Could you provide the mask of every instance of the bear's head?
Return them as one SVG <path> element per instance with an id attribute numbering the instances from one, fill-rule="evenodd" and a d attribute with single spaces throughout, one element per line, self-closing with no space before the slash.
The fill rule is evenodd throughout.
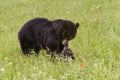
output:
<path id="1" fill-rule="evenodd" d="M 62 21 L 61 25 L 62 24 L 57 30 L 57 33 L 61 40 L 62 40 L 62 44 L 65 45 L 69 44 L 68 43 L 68 41 L 73 40 L 71 39 L 75 38 L 77 32 L 78 26 L 79 28 L 79 23 L 74 24 L 73 22 L 67 20 L 63 20 L 65 21 Z"/>

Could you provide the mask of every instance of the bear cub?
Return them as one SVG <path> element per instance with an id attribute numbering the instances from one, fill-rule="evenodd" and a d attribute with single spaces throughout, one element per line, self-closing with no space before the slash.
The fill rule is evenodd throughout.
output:
<path id="1" fill-rule="evenodd" d="M 60 19 L 54 20 L 49 20 L 45 18 L 35 18 L 31 20 L 30 20 L 24 24 L 18 33 L 18 37 L 20 44 L 22 50 L 25 55 L 29 55 L 32 49 L 33 50 L 38 54 L 38 53 L 41 49 L 45 49 L 46 50 L 48 54 L 54 52 L 60 54 L 63 52 L 65 46 L 68 46 L 68 42 L 73 39 L 76 35 L 78 27 L 79 27 L 79 23 L 74 24 L 72 21 Z"/>

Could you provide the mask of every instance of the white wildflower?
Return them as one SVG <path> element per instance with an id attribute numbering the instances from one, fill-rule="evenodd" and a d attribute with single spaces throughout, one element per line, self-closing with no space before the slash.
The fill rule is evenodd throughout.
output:
<path id="1" fill-rule="evenodd" d="M 8 64 L 11 65 L 13 63 L 11 62 Z"/>
<path id="2" fill-rule="evenodd" d="M 1 68 L 1 71 L 4 72 L 6 70 L 3 68 Z"/>
<path id="3" fill-rule="evenodd" d="M 4 60 L 7 60 L 9 58 L 5 57 Z"/>
<path id="4" fill-rule="evenodd" d="M 37 67 L 33 66 L 33 69 L 36 70 L 36 68 Z"/>

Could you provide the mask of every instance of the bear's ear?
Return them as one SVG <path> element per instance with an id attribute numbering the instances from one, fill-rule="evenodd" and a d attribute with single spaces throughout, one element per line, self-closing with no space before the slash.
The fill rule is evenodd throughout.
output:
<path id="1" fill-rule="evenodd" d="M 78 28 L 79 27 L 79 23 L 76 23 L 76 27 Z"/>

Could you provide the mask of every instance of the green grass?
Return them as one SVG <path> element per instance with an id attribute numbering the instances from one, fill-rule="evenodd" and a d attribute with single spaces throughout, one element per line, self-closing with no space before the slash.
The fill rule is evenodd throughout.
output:
<path id="1" fill-rule="evenodd" d="M 0 80 L 120 80 L 120 0 L 52 0 L 54 1 L 48 0 L 0 0 Z M 32 57 L 27 57 L 23 55 L 21 50 L 20 47 L 17 36 L 19 30 L 25 22 L 36 17 L 45 17 L 52 20 L 53 19 L 58 19 L 58 18 L 71 20 L 75 22 L 79 22 L 81 24 L 80 25 L 76 38 L 71 41 L 70 40 L 69 46 L 72 50 L 76 59 L 77 60 L 71 61 L 72 60 L 65 61 L 62 59 L 61 63 L 59 58 L 54 62 L 50 62 L 50 57 L 46 55 L 45 51 L 43 50 L 40 52 L 38 57 L 35 55 L 30 56 Z M 83 66 L 79 67 L 82 62 Z"/>

